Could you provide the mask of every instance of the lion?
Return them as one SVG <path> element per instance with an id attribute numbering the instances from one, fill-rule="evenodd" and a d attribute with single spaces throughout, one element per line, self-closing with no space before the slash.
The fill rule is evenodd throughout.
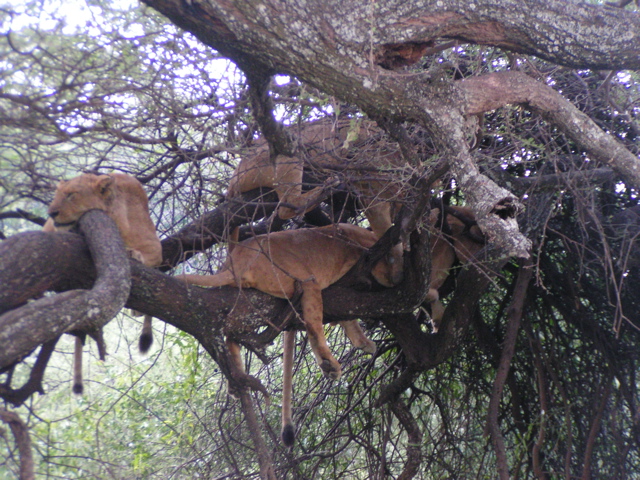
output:
<path id="1" fill-rule="evenodd" d="M 337 380 L 341 374 L 340 365 L 330 352 L 323 331 L 323 311 L 321 291 L 336 282 L 354 266 L 364 251 L 376 243 L 377 238 L 370 230 L 350 224 L 341 223 L 322 227 L 283 231 L 252 237 L 237 244 L 230 251 L 221 271 L 214 275 L 179 275 L 180 279 L 190 284 L 209 287 L 228 285 L 244 288 L 254 288 L 278 298 L 293 298 L 298 282 L 302 291 L 302 315 L 313 353 L 325 376 Z M 373 277 L 383 286 L 392 287 L 391 270 L 387 256 L 378 262 L 372 270 Z"/>
<path id="2" fill-rule="evenodd" d="M 54 197 L 48 209 L 49 218 L 42 229 L 47 232 L 67 231 L 73 229 L 82 215 L 89 210 L 96 209 L 105 211 L 115 222 L 131 257 L 150 267 L 159 266 L 162 262 L 162 251 L 161 244 L 156 232 L 155 226 L 150 217 L 147 196 L 141 183 L 132 176 L 120 173 L 116 173 L 100 175 L 91 173 L 85 173 L 70 180 L 59 182 Z M 82 340 L 77 336 L 74 369 L 74 392 L 82 393 L 81 366 L 81 358 Z M 150 316 L 145 316 L 139 343 L 139 350 L 144 353 L 150 348 L 153 340 Z"/>
<path id="3" fill-rule="evenodd" d="M 446 213 L 444 220 L 440 220 L 441 214 L 440 209 L 436 208 L 431 211 L 429 222 L 433 228 L 430 245 L 431 249 L 431 273 L 426 302 L 431 304 L 431 321 L 433 333 L 437 333 L 440 322 L 444 313 L 444 307 L 440 301 L 438 289 L 443 285 L 456 261 L 463 265 L 470 261 L 484 246 L 484 238 L 475 221 L 475 217 L 468 207 L 448 206 L 444 209 Z M 438 225 L 439 220 L 444 225 Z"/>
<path id="4" fill-rule="evenodd" d="M 177 277 L 190 284 L 209 287 L 229 285 L 244 288 L 255 288 L 278 298 L 292 298 L 296 292 L 296 283 L 301 287 L 302 316 L 314 356 L 324 375 L 336 381 L 341 375 L 341 366 L 333 356 L 326 342 L 323 327 L 323 315 L 322 290 L 339 280 L 354 266 L 364 251 L 376 243 L 377 237 L 372 231 L 350 224 L 342 223 L 323 227 L 282 231 L 253 237 L 234 245 L 231 240 L 228 256 L 220 272 L 214 275 L 182 275 Z M 284 384 L 282 419 L 283 426 L 282 435 L 285 445 L 293 445 L 294 432 L 291 416 L 291 397 L 292 353 L 295 331 L 284 332 L 285 345 Z M 376 348 L 375 343 L 365 336 L 356 320 L 339 322 L 354 346 L 373 354 Z M 377 282 L 386 287 L 393 287 L 390 253 L 373 267 L 372 274 Z M 227 345 L 236 368 L 244 371 L 237 344 L 227 341 Z"/>
<path id="5" fill-rule="evenodd" d="M 309 211 L 319 203 L 326 189 L 345 179 L 361 204 L 373 232 L 378 240 L 391 226 L 400 206 L 398 199 L 401 193 L 400 184 L 390 173 L 378 173 L 374 170 L 403 167 L 405 162 L 397 145 L 389 142 L 384 143 L 384 148 L 370 149 L 369 131 L 381 135 L 380 129 L 373 122 L 360 119 L 357 123 L 350 119 L 341 119 L 334 121 L 320 120 L 307 125 L 301 135 L 305 147 L 296 158 L 281 155 L 271 158 L 267 142 L 263 140 L 246 156 L 242 158 L 228 183 L 227 198 L 232 198 L 242 193 L 261 187 L 274 189 L 282 205 L 278 206 L 278 216 L 283 219 L 289 219 Z M 325 169 L 332 172 L 327 183 L 303 193 L 302 188 L 304 170 Z M 392 280 L 396 285 L 402 281 L 403 267 L 403 245 L 397 244 L 391 250 L 395 263 L 392 270 Z M 313 161 L 304 161 L 303 153 Z M 352 182 L 350 172 L 357 172 Z"/>

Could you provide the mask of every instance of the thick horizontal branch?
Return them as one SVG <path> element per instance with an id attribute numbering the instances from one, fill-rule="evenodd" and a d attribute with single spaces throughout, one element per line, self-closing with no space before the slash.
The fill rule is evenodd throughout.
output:
<path id="1" fill-rule="evenodd" d="M 510 104 L 522 104 L 538 113 L 567 134 L 582 149 L 595 160 L 610 166 L 631 185 L 640 189 L 640 160 L 612 136 L 601 129 L 584 113 L 550 87 L 520 72 L 501 72 L 467 79 L 457 82 L 457 86 L 464 92 L 467 99 L 465 114 L 472 115 L 483 113 Z"/>
<path id="2" fill-rule="evenodd" d="M 640 67 L 640 17 L 637 13 L 584 3 L 559 0 L 522 1 L 515 9 L 511 0 L 483 1 L 446 0 L 442 1 L 391 0 L 375 3 L 348 1 L 338 2 L 290 0 L 285 10 L 282 3 L 271 0 L 241 1 L 184 2 L 180 0 L 144 0 L 147 4 L 167 16 L 179 26 L 193 33 L 202 41 L 242 65 L 251 68 L 252 62 L 274 72 L 293 73 L 306 82 L 309 70 L 300 75 L 300 68 L 308 58 L 323 68 L 333 60 L 338 80 L 356 67 L 367 68 L 375 59 L 385 58 L 385 49 L 393 49 L 397 55 L 411 56 L 414 51 L 403 51 L 402 44 L 416 48 L 422 53 L 438 38 L 452 38 L 475 44 L 492 45 L 516 52 L 535 55 L 561 65 L 578 68 L 617 69 L 632 69 Z"/>
<path id="3" fill-rule="evenodd" d="M 115 223 L 102 211 L 90 210 L 80 219 L 79 226 L 85 237 L 95 266 L 96 280 L 90 290 L 72 290 L 56 296 L 45 297 L 3 314 L 0 318 L 0 368 L 7 366 L 28 354 L 39 345 L 73 329 L 85 329 L 96 330 L 113 318 L 120 310 L 128 297 L 131 282 L 128 256 Z M 0 297 L 0 312 L 26 302 L 23 291 L 40 294 L 46 289 L 42 279 L 56 275 L 52 270 L 54 251 L 43 248 L 46 243 L 56 243 L 58 233 L 33 232 L 14 236 L 0 243 L 0 283 L 3 287 Z M 50 275 L 40 276 L 42 270 Z"/>
<path id="4" fill-rule="evenodd" d="M 0 311 L 6 312 L 0 319 L 0 355 L 2 367 L 18 360 L 42 343 L 82 324 L 83 315 L 79 314 L 72 319 L 61 313 L 73 310 L 67 305 L 72 301 L 85 306 L 83 312 L 95 307 L 95 303 L 84 289 L 92 286 L 95 271 L 83 238 L 75 234 L 51 234 L 38 231 L 18 235 L 0 244 L 0 280 L 6 287 L 0 293 Z M 231 287 L 208 289 L 188 285 L 174 278 L 125 257 L 127 268 L 120 266 L 123 271 L 128 270 L 131 261 L 132 285 L 126 306 L 161 319 L 194 336 L 218 362 L 225 356 L 224 336 L 229 335 L 241 343 L 259 351 L 265 347 L 264 340 L 271 340 L 278 332 L 278 326 L 289 313 L 291 307 L 288 302 L 252 289 L 239 289 Z M 383 289 L 376 291 L 357 291 L 342 283 L 323 292 L 327 320 L 379 316 L 410 310 L 424 296 L 425 268 L 407 275 L 407 284 L 395 289 Z M 424 267 L 424 260 L 418 260 L 426 251 L 415 244 L 409 264 Z M 28 298 L 41 296 L 46 291 L 57 291 L 61 293 L 24 305 Z M 269 335 L 259 336 L 255 332 L 263 326 L 276 326 Z M 123 304 L 114 293 L 112 306 L 117 312 Z M 21 251 L 33 252 L 30 256 L 20 255 Z"/>

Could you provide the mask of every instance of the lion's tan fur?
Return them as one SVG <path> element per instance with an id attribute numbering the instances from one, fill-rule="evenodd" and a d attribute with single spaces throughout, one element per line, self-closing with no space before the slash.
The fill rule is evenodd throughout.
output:
<path id="1" fill-rule="evenodd" d="M 282 298 L 290 298 L 296 293 L 296 282 L 301 286 L 303 318 L 311 347 L 317 362 L 327 377 L 337 379 L 341 374 L 341 367 L 329 350 L 323 330 L 323 308 L 321 291 L 338 280 L 352 268 L 365 250 L 375 244 L 377 239 L 373 232 L 351 224 L 338 224 L 324 227 L 284 231 L 253 237 L 237 244 L 230 242 L 228 257 L 221 271 L 215 275 L 183 275 L 178 277 L 191 284 L 212 287 L 228 285 L 244 288 L 255 288 L 271 295 Z M 285 445 L 292 445 L 294 436 L 291 412 L 293 354 L 295 331 L 286 331 L 284 335 L 282 437 Z M 376 346 L 364 333 L 356 320 L 339 322 L 354 346 L 374 354 Z M 372 274 L 383 286 L 392 286 L 390 266 L 386 258 L 375 264 Z M 238 346 L 227 339 L 227 346 L 236 370 L 244 371 Z"/>
<path id="2" fill-rule="evenodd" d="M 456 261 L 463 265 L 470 261 L 485 245 L 471 237 L 482 238 L 482 233 L 477 225 L 473 225 L 469 232 L 466 224 L 454 215 L 446 214 L 446 223 L 451 234 L 445 234 L 436 224 L 440 216 L 440 209 L 433 209 L 430 216 L 430 222 L 433 228 L 431 239 L 431 272 L 427 302 L 431 302 L 431 317 L 434 333 L 437 331 L 445 309 L 440 301 L 438 291 L 449 275 L 450 270 Z M 453 211 L 458 215 L 466 218 L 468 223 L 475 224 L 475 218 L 471 210 L 466 207 L 448 206 L 447 208 Z"/>
<path id="3" fill-rule="evenodd" d="M 100 175 L 86 173 L 69 180 L 60 182 L 48 210 L 50 217 L 44 227 L 44 231 L 62 231 L 71 229 L 85 212 L 92 209 L 104 210 L 115 222 L 127 248 L 132 256 L 148 266 L 158 266 L 162 261 L 162 248 L 149 213 L 148 198 L 140 182 L 131 176 L 119 173 Z"/>
<path id="4" fill-rule="evenodd" d="M 271 295 L 282 298 L 290 298 L 295 294 L 297 282 L 302 291 L 303 318 L 313 353 L 326 376 L 336 379 L 340 377 L 341 371 L 340 365 L 329 350 L 323 330 L 323 311 L 321 291 L 338 280 L 351 269 L 364 251 L 376 242 L 376 237 L 371 231 L 349 224 L 338 224 L 324 227 L 283 231 L 254 237 L 237 244 L 230 252 L 221 272 L 215 275 L 184 275 L 180 277 L 188 283 L 203 286 L 214 287 L 229 285 L 245 288 L 255 288 Z M 392 286 L 389 276 L 390 267 L 384 258 L 374 267 L 372 274 L 381 285 Z"/>
<path id="5" fill-rule="evenodd" d="M 280 155 L 274 159 L 270 158 L 269 145 L 263 140 L 258 142 L 256 146 L 243 157 L 229 182 L 227 196 L 232 197 L 255 188 L 263 187 L 275 189 L 281 202 L 294 206 L 296 210 L 283 206 L 279 208 L 279 214 L 283 219 L 290 218 L 315 205 L 323 190 L 322 186 L 302 193 L 302 179 L 304 170 L 323 172 L 325 177 L 340 176 L 340 180 L 346 181 L 357 195 L 370 221 L 374 233 L 379 237 L 391 226 L 391 213 L 399 206 L 393 202 L 399 200 L 400 182 L 389 173 L 378 173 L 387 169 L 403 167 L 405 163 L 397 144 L 382 140 L 382 132 L 373 122 L 365 120 L 340 119 L 336 120 L 321 120 L 306 124 L 300 133 L 300 147 L 295 157 Z M 381 137 L 376 141 L 370 141 L 372 137 Z M 381 215 L 387 218 L 378 219 Z"/>
<path id="6" fill-rule="evenodd" d="M 293 206 L 280 206 L 277 213 L 283 220 L 308 211 L 317 205 L 325 190 L 325 186 L 316 187 L 307 192 L 302 191 L 303 173 L 305 169 L 329 172 L 330 182 L 347 181 L 351 190 L 356 194 L 375 235 L 379 239 L 391 226 L 395 215 L 399 209 L 400 182 L 388 173 L 378 173 L 378 170 L 404 166 L 404 161 L 397 145 L 389 142 L 379 142 L 372 147 L 367 142 L 372 131 L 376 135 L 381 135 L 381 131 L 370 121 L 360 120 L 354 125 L 351 119 L 334 121 L 320 120 L 306 125 L 301 135 L 301 142 L 304 146 L 295 157 L 279 155 L 271 159 L 267 142 L 262 141 L 242 159 L 229 182 L 227 197 L 233 197 L 256 188 L 271 188 L 275 190 L 281 203 Z M 394 285 L 402 281 L 402 246 L 398 244 L 392 248 L 392 254 L 396 262 L 393 272 Z"/>
<path id="7" fill-rule="evenodd" d="M 99 175 L 86 173 L 72 179 L 60 182 L 48 210 L 50 217 L 42 229 L 47 232 L 66 231 L 72 229 L 83 214 L 91 209 L 98 209 L 106 212 L 115 223 L 130 255 L 147 266 L 159 266 L 162 261 L 162 248 L 153 223 L 150 217 L 147 196 L 141 183 L 133 177 L 125 174 L 117 173 L 106 175 Z M 82 341 L 78 338 L 75 343 L 74 368 L 74 392 L 82 393 Z M 145 315 L 140 340 L 140 350 L 144 352 L 150 347 L 152 340 L 151 316 Z"/>

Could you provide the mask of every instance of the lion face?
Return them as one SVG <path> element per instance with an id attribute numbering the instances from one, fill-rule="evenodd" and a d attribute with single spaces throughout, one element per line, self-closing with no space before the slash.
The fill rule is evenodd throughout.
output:
<path id="1" fill-rule="evenodd" d="M 93 209 L 107 211 L 113 198 L 112 185 L 114 181 L 113 176 L 90 174 L 85 173 L 70 180 L 60 182 L 57 188 L 52 202 L 49 207 L 48 212 L 54 223 L 56 229 L 70 229 L 86 211 Z"/>

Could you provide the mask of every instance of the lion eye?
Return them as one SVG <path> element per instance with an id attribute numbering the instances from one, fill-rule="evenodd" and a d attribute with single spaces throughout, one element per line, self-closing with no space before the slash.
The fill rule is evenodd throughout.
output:
<path id="1" fill-rule="evenodd" d="M 68 200 L 72 199 L 75 194 L 75 192 L 71 192 L 66 195 L 66 199 Z"/>

